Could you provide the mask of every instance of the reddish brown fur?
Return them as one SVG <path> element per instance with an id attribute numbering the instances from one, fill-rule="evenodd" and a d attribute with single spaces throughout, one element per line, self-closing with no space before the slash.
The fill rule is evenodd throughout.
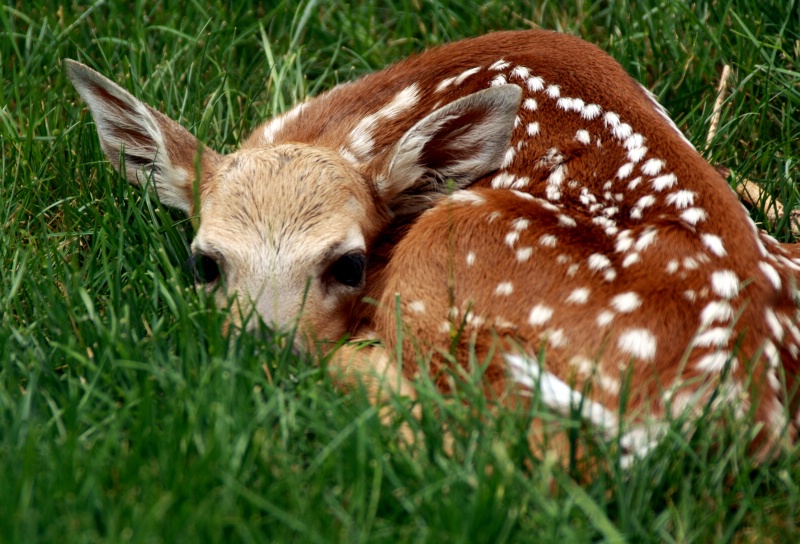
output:
<path id="1" fill-rule="evenodd" d="M 756 266 L 763 259 L 745 211 L 719 174 L 670 127 L 644 92 L 613 59 L 594 46 L 566 35 L 547 32 L 509 32 L 494 34 L 437 48 L 340 88 L 311 102 L 295 121 L 278 133 L 278 140 L 311 142 L 337 148 L 360 119 L 378 110 L 401 90 L 415 83 L 421 86 L 421 100 L 412 113 L 382 124 L 375 137 L 376 154 L 366 164 L 365 172 L 380 172 L 394 142 L 437 103 L 445 103 L 487 87 L 500 72 L 486 69 L 501 58 L 513 67 L 524 66 L 548 84 L 558 84 L 561 97 L 576 97 L 615 113 L 645 139 L 648 157 L 658 157 L 678 181 L 676 187 L 695 192 L 694 202 L 708 214 L 697 226 L 681 219 L 680 210 L 665 201 L 666 189 L 640 220 L 628 218 L 638 199 L 655 191 L 646 180 L 633 190 L 624 188 L 632 177 L 616 181 L 617 169 L 627 161 L 627 150 L 613 139 L 601 115 L 590 122 L 559 108 L 540 91 L 536 112 L 521 111 L 522 120 L 513 137 L 527 142 L 506 171 L 531 178 L 525 192 L 544 200 L 551 168 L 537 167 L 552 149 L 558 149 L 570 180 L 579 180 L 581 186 L 571 189 L 564 183 L 558 203 L 562 212 L 577 221 L 577 228 L 560 228 L 554 214 L 505 190 L 488 190 L 495 175 L 485 176 L 470 188 L 486 197 L 486 207 L 452 202 L 439 204 L 411 227 L 394 250 L 387 269 L 372 268 L 367 293 L 388 310 L 378 313 L 372 327 L 391 353 L 395 339 L 394 293 L 405 302 L 424 300 L 427 310 L 420 316 L 404 307 L 403 318 L 412 339 L 407 340 L 404 373 L 410 379 L 416 371 L 417 352 L 449 350 L 450 335 L 439 330 L 451 304 L 463 307 L 471 301 L 473 312 L 487 320 L 477 328 L 467 326 L 456 347 L 456 360 L 466 361 L 473 341 L 480 359 L 488 354 L 493 337 L 512 338 L 529 353 L 537 353 L 550 330 L 562 329 L 568 345 L 548 346 L 546 367 L 563 380 L 586 379 L 569 366 L 570 357 L 600 358 L 600 368 L 624 381 L 629 361 L 614 348 L 614 334 L 628 327 L 651 329 L 659 344 L 653 362 L 635 362 L 631 376 L 631 406 L 662 414 L 665 408 L 662 393 L 680 377 L 689 382 L 709 377 L 691 365 L 710 350 L 686 350 L 698 330 L 700 312 L 708 302 L 719 298 L 709 293 L 709 271 L 732 270 L 744 284 L 733 302 L 738 317 L 731 340 L 742 363 L 734 373 L 737 380 L 745 380 L 754 361 L 752 394 L 759 419 L 767 420 L 768 403 L 759 401 L 765 394 L 765 363 L 759 357 L 765 339 L 770 339 L 779 350 L 789 392 L 795 389 L 798 363 L 783 341 L 772 334 L 763 316 L 766 308 L 796 324 L 794 295 L 795 267 L 769 259 L 780 275 L 782 289 L 776 290 Z M 634 241 L 649 228 L 658 229 L 653 246 L 641 252 L 641 262 L 622 268 L 623 255 L 615 251 L 615 237 L 606 235 L 580 202 L 581 188 L 601 196 L 608 180 L 615 180 L 611 193 L 625 193 L 616 216 L 619 230 L 630 229 Z M 584 263 L 593 252 L 608 256 L 618 277 L 605 285 L 599 274 L 584 266 L 566 283 L 564 265 L 556 264 L 557 255 L 568 255 L 571 263 Z M 635 292 L 642 298 L 641 308 L 629 314 L 619 314 L 607 328 L 595 325 L 597 314 L 619 292 Z M 533 222 L 522 234 L 518 245 L 537 248 L 530 260 L 519 264 L 503 242 L 510 220 L 521 216 Z M 530 326 L 525 318 L 529 307 L 540 301 L 556 308 L 548 327 Z M 435 87 L 443 80 L 478 65 L 483 69 L 459 85 L 436 94 Z M 488 375 L 498 393 L 506 388 L 504 364 L 497 350 Z M 670 261 L 692 256 L 704 260 L 696 270 L 680 270 L 670 276 L 665 271 Z M 699 240 L 700 233 L 712 233 L 724 240 L 725 257 L 710 253 Z M 588 305 L 570 307 L 563 302 L 577 285 L 592 289 Z M 602 147 L 575 142 L 575 132 L 581 128 L 601 137 Z M 514 296 L 500 297 L 492 293 L 497 283 L 506 278 L 514 280 Z M 767 244 L 772 255 L 789 257 L 798 253 L 794 246 Z M 594 398 L 610 408 L 618 401 L 613 394 L 596 387 Z M 543 248 L 536 242 L 542 232 L 558 235 L 557 248 Z M 540 121 L 539 137 L 526 138 L 526 124 Z M 475 266 L 469 269 L 464 263 L 468 251 L 480 253 Z M 435 355 L 431 371 L 436 373 L 445 360 Z M 490 225 L 486 218 L 494 209 L 503 215 Z M 259 130 L 246 145 L 263 145 Z M 696 301 L 685 300 L 683 293 L 690 289 L 697 293 Z M 451 274 L 456 279 L 451 293 L 447 282 Z M 495 325 L 497 317 L 515 326 Z M 508 83 L 525 84 L 509 75 Z"/>
<path id="2" fill-rule="evenodd" d="M 608 54 L 572 36 L 544 31 L 498 33 L 439 47 L 321 95 L 257 129 L 242 147 L 255 153 L 283 144 L 332 149 L 377 200 L 401 138 L 437 109 L 495 85 L 516 84 L 524 91 L 506 165 L 448 197 L 440 181 L 424 177 L 406 193 L 428 199 L 393 208 L 399 214 L 390 222 L 382 205 L 369 206 L 372 228 L 363 229 L 370 261 L 363 298 L 377 301 L 338 306 L 333 314 L 314 315 L 356 335 L 375 334 L 384 346 L 341 350 L 332 364 L 346 382 L 371 371 L 397 377 L 399 366 L 390 356 L 398 345 L 395 300 L 399 296 L 404 330 L 402 375 L 411 380 L 419 371 L 420 358 L 430 357 L 430 371 L 444 391 L 451 386 L 447 371 L 453 360 L 465 365 L 473 352 L 487 365 L 487 393 L 501 397 L 511 389 L 525 395 L 525 385 L 509 369 L 505 353 L 524 353 L 532 360 L 544 349 L 543 369 L 616 414 L 621 384 L 629 380 L 628 414 L 633 421 L 662 417 L 684 403 L 697 410 L 712 397 L 704 387 L 724 383 L 745 412 L 752 405 L 761 429 L 762 454 L 788 426 L 787 437 L 795 439 L 798 407 L 797 382 L 800 347 L 795 285 L 800 267 L 799 246 L 780 244 L 758 231 L 722 177 L 687 142 L 648 95 Z M 184 130 L 159 114 L 172 164 L 191 172 L 196 144 Z M 474 149 L 451 147 L 439 140 L 427 143 L 419 159 L 429 167 L 469 158 Z M 216 153 L 205 151 L 200 198 L 214 199 L 216 169 L 226 168 Z M 475 110 L 451 123 L 475 124 L 485 112 Z M 187 198 L 193 193 L 187 178 L 180 189 Z M 247 196 L 228 205 L 254 206 Z M 122 109 L 127 105 L 109 94 L 109 101 Z M 401 382 L 400 392 L 414 395 L 407 383 Z M 404 92 L 416 98 L 403 103 Z M 698 399 L 684 394 L 700 391 Z"/>

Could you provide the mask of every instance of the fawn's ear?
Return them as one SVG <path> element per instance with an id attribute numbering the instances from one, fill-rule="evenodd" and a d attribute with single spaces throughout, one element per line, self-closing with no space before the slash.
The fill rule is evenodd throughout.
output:
<path id="1" fill-rule="evenodd" d="M 377 191 L 393 211 L 399 214 L 417 211 L 428 206 L 437 195 L 447 191 L 445 180 L 452 179 L 456 188 L 463 188 L 501 167 L 509 146 L 523 90 L 515 85 L 502 85 L 477 92 L 443 106 L 425 117 L 404 134 L 394 149 L 384 176 L 379 177 Z"/>
<path id="2" fill-rule="evenodd" d="M 203 176 L 206 180 L 218 157 L 216 153 L 199 143 L 197 139 L 179 124 L 145 104 L 117 85 L 90 68 L 78 62 L 66 59 L 64 65 L 69 78 L 80 95 L 87 104 L 94 118 L 102 148 L 113 166 L 119 171 L 121 157 L 124 157 L 125 173 L 130 182 L 139 185 L 150 179 L 153 183 L 160 200 L 166 205 L 191 214 L 194 206 L 193 184 L 195 175 L 195 158 L 201 153 Z"/>

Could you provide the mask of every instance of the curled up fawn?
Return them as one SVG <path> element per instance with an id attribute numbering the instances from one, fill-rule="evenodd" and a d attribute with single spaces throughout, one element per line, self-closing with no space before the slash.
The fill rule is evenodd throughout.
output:
<path id="1" fill-rule="evenodd" d="M 298 322 L 297 348 L 311 350 L 345 336 L 381 340 L 363 347 L 346 345 L 335 353 L 329 368 L 342 385 L 362 380 L 377 402 L 390 390 L 414 398 L 410 382 L 423 370 L 445 392 L 451 387 L 448 369 L 473 357 L 484 363 L 485 394 L 518 402 L 535 397 L 555 413 L 575 411 L 610 439 L 617 436 L 625 465 L 657 444 L 662 422 L 722 400 L 738 414 L 752 413 L 757 426 L 750 437 L 754 453 L 762 459 L 780 443 L 793 443 L 799 423 L 797 385 L 800 352 L 796 282 L 800 274 L 800 248 L 783 244 L 758 229 L 723 178 L 695 150 L 656 101 L 608 55 L 576 37 L 545 31 L 499 32 L 439 47 L 313 98 L 256 129 L 238 151 L 223 156 L 203 146 L 185 129 L 84 65 L 67 60 L 68 75 L 91 110 L 105 154 L 136 185 L 150 179 L 162 203 L 201 218 L 192 246 L 195 277 L 225 303 L 234 294 L 242 315 L 252 308 L 266 324 L 282 328 Z M 628 393 L 624 411 L 619 404 L 623 386 Z"/>

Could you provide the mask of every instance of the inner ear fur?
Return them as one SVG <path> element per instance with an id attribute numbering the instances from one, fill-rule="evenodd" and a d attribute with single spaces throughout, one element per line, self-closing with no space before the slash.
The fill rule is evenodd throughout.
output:
<path id="1" fill-rule="evenodd" d="M 461 189 L 501 167 L 509 146 L 522 95 L 522 89 L 515 85 L 502 85 L 477 92 L 450 103 L 436 110 L 421 120 L 402 136 L 394 150 L 385 173 L 377 182 L 378 193 L 396 214 L 412 213 L 428 206 L 436 196 L 448 190 L 447 180 L 452 180 L 453 188 Z"/>
<path id="2" fill-rule="evenodd" d="M 124 174 L 131 183 L 142 185 L 148 181 L 152 183 L 162 203 L 191 214 L 194 208 L 195 161 L 200 153 L 201 167 L 205 178 L 210 175 L 219 157 L 216 153 L 203 145 L 181 125 L 137 99 L 131 94 L 86 65 L 67 59 L 63 62 L 68 76 L 75 88 L 86 103 L 93 116 L 102 148 L 112 165 L 119 171 L 124 161 Z"/>

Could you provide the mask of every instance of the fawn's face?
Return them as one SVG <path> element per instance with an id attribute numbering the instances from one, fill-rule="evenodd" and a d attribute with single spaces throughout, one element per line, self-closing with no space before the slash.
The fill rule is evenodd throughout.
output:
<path id="1" fill-rule="evenodd" d="M 298 348 L 308 348 L 310 339 L 337 339 L 348 330 L 352 305 L 358 301 L 364 285 L 368 249 L 379 232 L 387 226 L 391 216 L 422 212 L 448 190 L 450 180 L 460 189 L 501 167 L 509 148 L 523 90 L 515 85 L 498 85 L 437 106 L 438 102 L 419 108 L 419 86 L 416 82 L 395 93 L 384 93 L 386 102 L 368 115 L 361 111 L 331 124 L 325 140 L 285 138 L 280 146 L 271 138 L 224 157 L 207 148 L 178 123 L 161 114 L 92 69 L 73 61 L 64 61 L 67 73 L 93 114 L 101 145 L 113 165 L 125 173 L 130 182 L 141 186 L 146 179 L 166 205 L 200 217 L 200 226 L 192 245 L 194 277 L 217 297 L 218 304 L 224 307 L 235 295 L 231 322 L 244 327 L 256 323 L 249 318 L 257 313 L 268 325 L 284 329 L 299 326 Z M 293 123 L 312 127 L 329 112 L 353 107 L 335 103 L 347 93 L 334 93 L 319 99 L 319 106 L 292 110 L 275 127 Z M 395 136 L 373 150 L 376 133 Z M 355 141 L 360 143 L 361 157 L 347 150 Z M 202 176 L 197 185 L 193 175 L 200 164 Z M 415 121 L 393 126 L 401 118 Z M 263 133 L 276 131 L 270 122 Z"/>
<path id="2" fill-rule="evenodd" d="M 339 155 L 329 151 L 296 144 L 288 144 L 269 148 L 239 151 L 221 159 L 213 172 L 203 183 L 199 228 L 192 244 L 192 265 L 196 280 L 215 294 L 219 305 L 227 305 L 229 298 L 236 295 L 230 318 L 235 325 L 246 326 L 248 315 L 258 314 L 267 325 L 284 329 L 298 324 L 300 343 L 312 339 L 336 339 L 346 332 L 346 311 L 358 298 L 365 281 L 367 247 L 379 226 L 382 211 L 377 209 L 368 182 Z"/>

